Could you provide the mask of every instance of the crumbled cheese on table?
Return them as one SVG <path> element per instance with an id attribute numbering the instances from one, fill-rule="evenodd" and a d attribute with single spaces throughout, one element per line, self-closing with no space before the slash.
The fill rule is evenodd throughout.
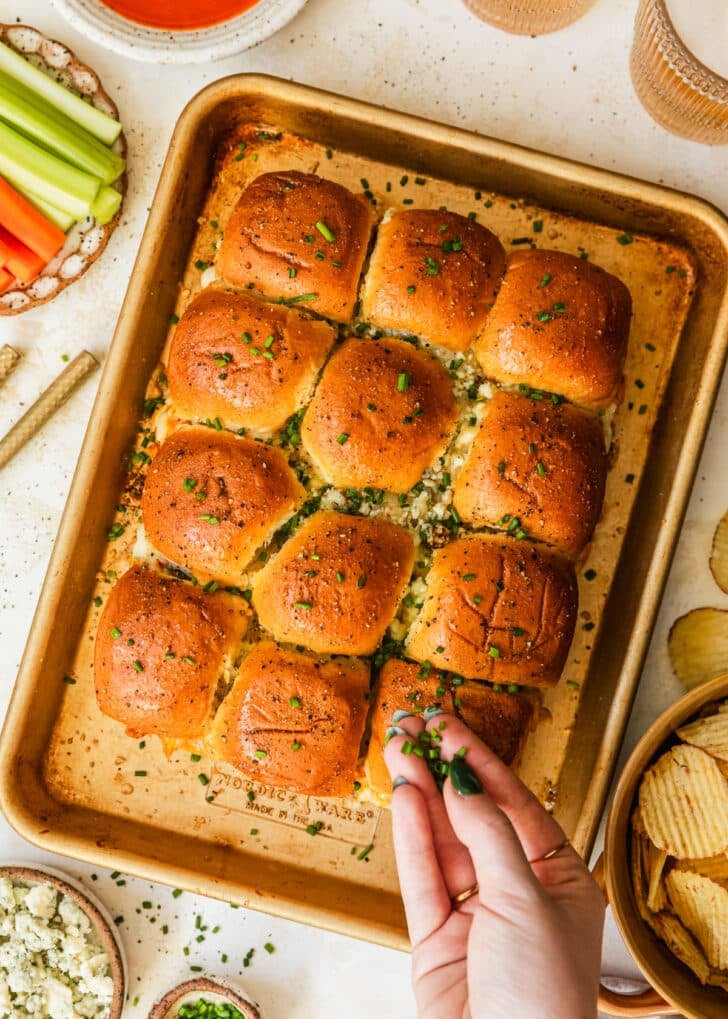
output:
<path id="1" fill-rule="evenodd" d="M 114 990 L 109 957 L 99 945 L 89 919 L 78 905 L 48 884 L 26 885 L 3 877 L 0 881 L 0 1018 L 16 1019 L 31 1015 L 37 1019 L 105 1019 L 109 1014 Z"/>

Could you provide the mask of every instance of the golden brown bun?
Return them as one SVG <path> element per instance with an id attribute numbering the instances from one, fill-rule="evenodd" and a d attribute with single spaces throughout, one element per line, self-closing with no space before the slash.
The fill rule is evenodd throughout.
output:
<path id="1" fill-rule="evenodd" d="M 221 592 L 206 594 L 198 587 L 164 576 L 152 569 L 136 565 L 122 576 L 112 590 L 98 624 L 94 655 L 94 678 L 97 701 L 101 711 L 125 725 L 129 736 L 156 734 L 167 740 L 180 740 L 188 744 L 201 737 L 212 713 L 218 681 L 224 670 L 226 657 L 233 658 L 249 624 L 249 612 L 243 599 Z"/>
<path id="2" fill-rule="evenodd" d="M 339 322 L 351 320 L 358 290 L 359 280 L 375 216 L 365 196 L 354 194 L 338 184 L 311 174 L 290 170 L 263 174 L 256 178 L 242 194 L 228 221 L 217 261 L 218 273 L 232 285 L 249 287 L 271 299 L 283 298 L 289 300 L 312 294 L 317 296 L 300 304 L 307 309 Z M 329 242 L 316 226 L 320 223 L 335 238 Z"/>
<path id="3" fill-rule="evenodd" d="M 142 516 L 146 534 L 152 545 L 171 561 L 188 569 L 199 581 L 216 580 L 235 586 L 256 551 L 305 499 L 305 493 L 281 452 L 272 446 L 206 427 L 185 427 L 174 433 L 164 442 L 149 468 L 141 500 Z"/>
<path id="4" fill-rule="evenodd" d="M 456 351 L 466 350 L 483 326 L 498 289 L 505 265 L 505 254 L 497 237 L 483 226 L 455 213 L 416 209 L 396 213 L 380 224 L 362 294 L 362 318 L 381 329 L 410 332 L 434 344 Z"/>
<path id="5" fill-rule="evenodd" d="M 576 557 L 589 541 L 600 514 L 606 481 L 607 461 L 602 427 L 597 419 L 571 405 L 563 404 L 556 406 L 548 399 L 539 401 L 498 391 L 488 403 L 468 457 L 455 483 L 453 503 L 462 520 L 477 527 L 496 526 L 514 535 L 524 532 L 531 538 L 552 544 L 571 557 Z"/>
<path id="6" fill-rule="evenodd" d="M 294 310 L 265 304 L 247 295 L 209 289 L 197 296 L 187 308 L 174 332 L 167 365 L 170 395 L 178 417 L 201 420 L 218 418 L 230 429 L 246 428 L 259 432 L 269 432 L 280 428 L 307 400 L 336 336 L 335 330 L 326 323 L 306 318 Z"/>
<path id="7" fill-rule="evenodd" d="M 294 651 L 284 650 L 269 641 L 260 641 L 241 666 L 232 690 L 218 710 L 212 730 L 212 754 L 261 782 L 282 786 L 300 793 L 332 796 L 351 795 L 366 717 L 366 699 L 369 689 L 369 665 L 357 659 L 340 659 L 324 662 Z"/>
<path id="8" fill-rule="evenodd" d="M 389 659 L 380 672 L 371 715 L 371 737 L 365 765 L 368 786 L 378 799 L 387 802 L 392 790 L 391 778 L 383 756 L 387 728 L 393 724 L 392 715 L 397 709 L 417 713 L 428 707 L 438 707 L 461 718 L 507 765 L 517 762 L 527 735 L 535 725 L 538 696 L 535 692 L 515 693 L 498 692 L 486 684 L 466 680 L 454 686 L 449 674 L 398 659 Z"/>
<path id="9" fill-rule="evenodd" d="M 525 385 L 532 388 L 560 394 L 572 401 L 592 408 L 604 408 L 620 398 L 623 386 L 623 370 L 631 317 L 631 297 L 625 285 L 617 278 L 597 266 L 561 251 L 531 250 L 510 255 L 501 288 L 485 327 L 473 347 L 485 375 L 504 383 Z"/>
<path id="10" fill-rule="evenodd" d="M 434 357 L 399 339 L 348 339 L 334 354 L 327 365 L 314 397 L 306 412 L 301 429 L 302 442 L 326 482 L 341 487 L 372 486 L 404 493 L 416 484 L 422 473 L 445 448 L 454 429 L 458 411 L 448 372 Z"/>
<path id="11" fill-rule="evenodd" d="M 427 580 L 427 592 L 423 607 L 411 629 L 406 644 L 407 653 L 416 659 L 469 678 L 486 680 L 505 685 L 552 686 L 558 681 L 573 637 L 577 603 L 577 585 L 572 565 L 554 554 L 519 540 L 479 534 L 458 539 L 436 552 Z"/>
<path id="12" fill-rule="evenodd" d="M 385 520 L 319 511 L 309 518 L 299 531 L 257 575 L 253 595 L 253 603 L 262 626 L 278 640 L 302 645 L 315 652 L 333 654 L 368 655 L 376 649 L 395 614 L 408 584 L 414 560 L 414 543 L 406 530 Z"/>

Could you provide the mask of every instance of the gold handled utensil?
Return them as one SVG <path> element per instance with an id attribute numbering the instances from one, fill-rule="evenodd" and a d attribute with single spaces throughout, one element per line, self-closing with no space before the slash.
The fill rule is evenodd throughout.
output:
<path id="1" fill-rule="evenodd" d="M 19 420 L 10 429 L 0 441 L 0 469 L 4 466 L 40 429 L 47 420 L 63 405 L 77 386 L 93 371 L 98 367 L 99 363 L 93 355 L 83 350 L 54 380 Z"/>

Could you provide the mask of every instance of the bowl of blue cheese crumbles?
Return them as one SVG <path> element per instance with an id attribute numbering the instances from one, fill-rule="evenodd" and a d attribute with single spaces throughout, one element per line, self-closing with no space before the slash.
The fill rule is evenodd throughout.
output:
<path id="1" fill-rule="evenodd" d="M 124 999 L 125 981 L 121 950 L 111 925 L 88 895 L 57 874 L 25 866 L 0 867 L 0 1019 L 24 1019 L 27 1015 L 40 1019 L 120 1019 Z"/>

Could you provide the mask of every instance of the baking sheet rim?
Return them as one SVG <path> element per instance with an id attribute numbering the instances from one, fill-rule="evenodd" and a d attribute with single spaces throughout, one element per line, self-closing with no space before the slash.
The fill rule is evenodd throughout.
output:
<path id="1" fill-rule="evenodd" d="M 28 804 L 20 802 L 12 782 L 22 750 L 19 740 L 39 679 L 37 666 L 51 637 L 53 621 L 71 565 L 71 552 L 81 538 L 82 509 L 105 449 L 99 439 L 108 426 L 120 380 L 117 372 L 133 340 L 131 333 L 124 346 L 117 345 L 117 335 L 123 334 L 126 309 L 143 299 L 142 267 L 160 223 L 169 213 L 183 140 L 199 125 L 208 107 L 235 95 L 274 89 L 279 101 L 308 105 L 325 103 L 329 114 L 341 113 L 363 122 L 375 111 L 381 127 L 404 135 L 426 136 L 428 141 L 463 147 L 488 159 L 516 163 L 537 174 L 561 175 L 616 196 L 641 200 L 699 219 L 728 250 L 728 220 L 705 200 L 654 184 L 414 116 L 263 75 L 245 74 L 226 77 L 208 85 L 187 104 L 175 127 L 123 303 L 34 617 L 0 740 L 0 805 L 7 820 L 21 836 L 38 846 L 93 863 L 117 866 L 123 861 L 128 872 L 173 885 L 175 875 L 189 875 L 194 879 L 184 883 L 212 896 L 234 884 L 216 878 L 201 879 L 198 873 L 124 851 L 110 859 L 112 851 L 83 838 L 39 828 L 39 820 Z M 728 347 L 728 295 L 725 291 L 716 317 L 714 330 L 667 503 L 667 507 L 640 600 L 639 620 L 629 641 L 615 700 L 607 714 L 604 735 L 574 840 L 584 855 L 590 850 L 605 801 L 620 744 L 639 681 L 640 673 L 702 448 Z M 307 923 L 317 922 L 312 913 L 325 914 L 327 927 L 347 934 L 346 917 L 282 896 L 275 899 L 278 914 Z M 357 918 L 359 935 L 395 947 L 406 947 L 390 928 L 382 932 L 380 924 Z M 256 895 L 251 887 L 245 896 L 248 905 L 264 909 L 271 900 Z"/>

